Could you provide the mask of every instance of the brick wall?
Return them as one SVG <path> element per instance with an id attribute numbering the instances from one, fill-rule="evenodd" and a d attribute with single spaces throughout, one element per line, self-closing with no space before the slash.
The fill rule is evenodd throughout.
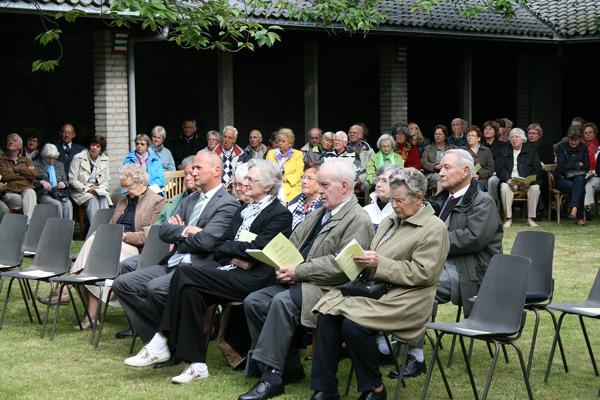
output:
<path id="1" fill-rule="evenodd" d="M 379 46 L 379 67 L 380 107 L 379 111 L 380 117 L 380 125 L 384 131 L 390 132 L 392 125 L 401 122 L 407 123 L 408 117 L 408 78 L 406 48 L 399 48 L 393 44 L 383 44 Z M 398 61 L 398 51 L 399 49 L 402 57 Z"/>

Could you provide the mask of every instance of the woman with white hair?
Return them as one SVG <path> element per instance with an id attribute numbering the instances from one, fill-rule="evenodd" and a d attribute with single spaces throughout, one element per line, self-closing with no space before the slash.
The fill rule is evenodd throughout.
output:
<path id="1" fill-rule="evenodd" d="M 176 169 L 175 162 L 172 155 L 171 151 L 164 146 L 164 143 L 166 139 L 166 131 L 164 127 L 157 125 L 152 129 L 151 134 L 152 143 L 151 148 L 160 160 L 164 171 L 175 171 Z"/>
<path id="2" fill-rule="evenodd" d="M 41 153 L 41 158 L 33 161 L 33 163 L 37 170 L 37 174 L 34 183 L 38 196 L 38 203 L 43 204 L 52 204 L 57 206 L 59 211 L 59 217 L 62 218 L 72 219 L 73 215 L 73 207 L 69 197 L 69 192 L 67 188 L 68 182 L 63 163 L 57 160 L 59 153 L 57 147 L 53 144 L 45 144 Z"/>
<path id="3" fill-rule="evenodd" d="M 496 169 L 497 176 L 500 182 L 501 199 L 505 216 L 504 228 L 510 228 L 512 224 L 512 205 L 515 192 L 520 191 L 527 193 L 528 225 L 534 227 L 538 226 L 535 221 L 537 205 L 540 194 L 540 186 L 542 169 L 539 156 L 534 146 L 527 142 L 527 138 L 524 131 L 519 128 L 513 128 L 509 135 L 509 140 L 510 146 L 503 147 L 500 152 Z M 533 180 L 528 184 L 517 178 L 527 178 L 533 176 Z"/>
<path id="4" fill-rule="evenodd" d="M 379 151 L 372 156 L 369 160 L 366 171 L 367 171 L 367 176 L 366 178 L 369 185 L 373 185 L 378 170 L 385 165 L 395 165 L 400 168 L 404 168 L 404 160 L 400 155 L 395 152 L 396 148 L 396 143 L 393 137 L 388 134 L 382 134 L 377 141 L 377 147 Z"/>
<path id="5" fill-rule="evenodd" d="M 275 269 L 253 259 L 245 251 L 251 249 L 261 249 L 266 245 L 280 232 L 287 236 L 291 234 L 292 215 L 277 199 L 282 177 L 279 168 L 272 162 L 260 159 L 252 159 L 248 164 L 248 170 L 245 181 L 245 194 L 253 200 L 238 209 L 223 237 L 223 241 L 201 265 L 180 265 L 175 271 L 170 282 L 169 295 L 158 331 L 137 355 L 124 360 L 125 365 L 136 367 L 143 367 L 166 361 L 173 358 L 172 362 L 185 361 L 191 363 L 181 374 L 172 378 L 170 382 L 181 384 L 208 377 L 208 369 L 206 363 L 206 334 L 204 330 L 204 321 L 207 308 L 214 304 L 243 301 L 248 294 L 252 292 L 275 283 Z"/>

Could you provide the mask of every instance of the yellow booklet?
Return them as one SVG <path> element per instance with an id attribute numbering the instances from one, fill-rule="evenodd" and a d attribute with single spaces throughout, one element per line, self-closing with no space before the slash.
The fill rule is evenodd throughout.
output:
<path id="1" fill-rule="evenodd" d="M 354 280 L 360 273 L 364 268 L 356 263 L 353 259 L 354 256 L 364 255 L 365 253 L 361 246 L 356 240 L 357 239 L 352 239 L 338 254 L 335 258 L 335 260 L 338 265 L 347 276 L 350 280 Z"/>
<path id="2" fill-rule="evenodd" d="M 537 180 L 537 176 L 535 175 L 530 175 L 525 178 L 521 177 L 514 177 L 512 178 L 515 183 L 520 186 L 527 187 Z"/>
<path id="3" fill-rule="evenodd" d="M 238 240 L 242 242 L 250 242 L 254 240 L 257 236 L 257 235 L 247 230 L 242 230 L 240 233 Z"/>
<path id="4" fill-rule="evenodd" d="M 257 260 L 265 263 L 277 269 L 285 266 L 288 267 L 295 267 L 304 262 L 304 258 L 294 244 L 292 244 L 282 233 L 278 233 L 262 250 L 254 249 L 245 250 L 249 255 Z"/>

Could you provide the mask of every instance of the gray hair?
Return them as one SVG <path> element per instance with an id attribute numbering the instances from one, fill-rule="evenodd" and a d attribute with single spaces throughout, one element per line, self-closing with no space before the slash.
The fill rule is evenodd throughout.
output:
<path id="1" fill-rule="evenodd" d="M 162 137 L 163 140 L 167 139 L 166 138 L 166 131 L 164 127 L 159 125 L 158 125 L 153 128 L 152 127 L 151 133 L 152 135 L 156 134 Z"/>
<path id="2" fill-rule="evenodd" d="M 537 130 L 540 136 L 543 136 L 543 130 L 540 124 L 538 123 L 531 123 L 527 128 L 527 132 L 530 130 Z"/>
<path id="3" fill-rule="evenodd" d="M 269 192 L 270 195 L 277 196 L 279 192 L 282 185 L 282 174 L 279 168 L 274 162 L 263 159 L 253 158 L 247 163 L 248 170 L 253 167 L 257 167 L 260 172 L 259 179 L 262 184 L 266 187 L 271 185 L 271 189 Z"/>
<path id="4" fill-rule="evenodd" d="M 55 159 L 59 157 L 59 152 L 57 148 L 54 144 L 48 143 L 46 144 L 45 144 L 41 152 L 41 157 L 44 158 L 53 158 Z"/>
<path id="5" fill-rule="evenodd" d="M 145 134 L 139 134 L 137 135 L 136 136 L 135 141 L 145 141 L 147 144 L 147 146 L 150 146 L 151 142 L 151 140 L 149 136 Z"/>
<path id="6" fill-rule="evenodd" d="M 12 138 L 16 137 L 17 138 L 19 143 L 22 148 L 23 144 L 23 141 L 21 137 L 21 136 L 16 133 L 12 133 L 8 135 L 6 141 L 7 139 L 7 142 Z"/>
<path id="7" fill-rule="evenodd" d="M 185 157 L 181 162 L 181 164 L 184 168 L 191 164 L 192 164 L 194 156 L 192 154 L 191 156 Z"/>
<path id="8" fill-rule="evenodd" d="M 512 129 L 509 134 L 509 138 L 516 135 L 520 136 L 525 143 L 527 141 L 527 137 L 525 133 L 522 129 L 517 127 Z"/>
<path id="9" fill-rule="evenodd" d="M 347 161 L 349 159 L 333 158 L 328 158 L 326 162 L 320 167 L 320 173 L 326 168 L 332 170 L 334 179 L 340 182 L 345 180 L 348 181 L 351 187 L 354 187 L 354 183 L 356 179 L 356 174 L 354 169 L 353 164 Z"/>
<path id="10" fill-rule="evenodd" d="M 334 135 L 334 140 L 337 137 L 341 137 L 344 141 L 348 141 L 348 137 L 346 133 L 343 131 L 337 131 Z"/>
<path id="11" fill-rule="evenodd" d="M 446 151 L 445 155 L 453 154 L 456 158 L 456 162 L 458 166 L 467 166 L 471 174 L 474 169 L 474 163 L 473 158 L 469 152 L 465 150 L 461 149 L 452 149 L 447 151 Z"/>
<path id="12" fill-rule="evenodd" d="M 217 140 L 221 141 L 221 135 L 218 131 L 214 130 L 209 130 L 206 135 L 207 140 L 211 137 L 209 136 L 214 136 Z"/>
<path id="13" fill-rule="evenodd" d="M 390 141 L 391 144 L 393 149 L 395 150 L 396 148 L 396 142 L 393 137 L 389 134 L 382 134 L 378 139 L 376 145 L 379 150 L 381 150 L 381 147 L 384 141 Z"/>
<path id="14" fill-rule="evenodd" d="M 143 168 L 136 164 L 128 164 L 120 167 L 118 171 L 118 176 L 120 180 L 124 180 L 129 177 L 136 183 L 143 183 L 147 185 L 149 177 L 147 172 Z"/>
<path id="15" fill-rule="evenodd" d="M 378 168 L 376 172 L 376 177 L 378 177 L 390 172 L 393 174 L 398 173 L 398 172 L 403 169 L 397 165 L 391 164 L 384 164 L 384 165 Z"/>
<path id="16" fill-rule="evenodd" d="M 239 182 L 240 181 L 244 180 L 247 174 L 249 168 L 247 163 L 240 163 L 236 165 L 234 172 L 234 179 Z"/>
<path id="17" fill-rule="evenodd" d="M 225 126 L 223 129 L 223 136 L 225 132 L 228 131 L 228 130 L 233 132 L 234 136 L 234 142 L 237 142 L 238 132 L 238 131 L 235 127 L 231 126 Z"/>
<path id="18" fill-rule="evenodd" d="M 409 167 L 400 169 L 395 173 L 391 175 L 389 181 L 390 189 L 394 189 L 404 185 L 411 195 L 416 196 L 419 194 L 426 195 L 428 184 L 427 178 L 418 170 L 412 167 Z"/>

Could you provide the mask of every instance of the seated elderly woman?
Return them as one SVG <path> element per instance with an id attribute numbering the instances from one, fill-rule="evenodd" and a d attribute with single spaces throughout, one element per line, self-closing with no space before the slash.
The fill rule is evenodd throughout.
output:
<path id="1" fill-rule="evenodd" d="M 567 136 L 567 141 L 559 144 L 556 149 L 557 167 L 554 173 L 556 180 L 556 186 L 561 192 L 570 194 L 569 203 L 570 210 L 569 219 L 576 220 L 578 225 L 585 225 L 584 206 L 586 175 L 589 170 L 589 158 L 587 146 L 582 141 L 582 129 L 578 126 L 572 126 L 568 129 Z"/>
<path id="2" fill-rule="evenodd" d="M 539 183 L 541 179 L 542 170 L 539 156 L 534 146 L 528 143 L 524 131 L 519 128 L 513 128 L 509 135 L 511 146 L 507 146 L 501 149 L 496 168 L 497 177 L 501 183 L 500 188 L 502 204 L 504 209 L 505 219 L 504 228 L 509 228 L 512 224 L 512 205 L 514 196 L 514 192 L 518 190 L 527 192 L 528 220 L 528 224 L 533 227 L 537 226 L 535 221 L 537 205 L 540 194 L 540 188 Z M 518 182 L 515 178 L 527 178 L 531 176 L 535 176 L 535 180 L 526 185 L 522 182 Z"/>
<path id="3" fill-rule="evenodd" d="M 241 163 L 236 166 L 234 171 L 233 178 L 233 195 L 239 200 L 242 205 L 250 203 L 252 201 L 251 198 L 246 195 L 246 190 L 245 179 L 247 175 L 248 167 L 247 163 Z"/>
<path id="4" fill-rule="evenodd" d="M 43 204 L 52 204 L 57 206 L 59 211 L 59 217 L 62 218 L 72 219 L 73 215 L 73 207 L 69 197 L 69 193 L 67 188 L 68 180 L 62 163 L 57 160 L 59 153 L 55 145 L 51 144 L 46 144 L 43 148 L 41 154 L 41 158 L 32 161 L 37 170 L 37 175 L 34 181 L 34 185 L 38 195 L 38 203 Z"/>
<path id="5" fill-rule="evenodd" d="M 166 139 L 166 131 L 164 127 L 158 125 L 152 128 L 151 134 L 152 142 L 151 149 L 157 156 L 160 160 L 164 171 L 175 171 L 176 169 L 175 163 L 172 154 L 170 150 L 163 145 Z"/>
<path id="6" fill-rule="evenodd" d="M 426 146 L 421 157 L 421 164 L 428 180 L 428 189 L 436 189 L 436 193 L 440 192 L 443 189 L 439 183 L 439 172 L 441 169 L 441 161 L 446 151 L 457 147 L 447 142 L 448 133 L 448 129 L 444 124 L 439 124 L 434 127 L 434 142 L 430 145 Z"/>
<path id="7" fill-rule="evenodd" d="M 169 360 L 172 356 L 174 362 L 181 360 L 191 363 L 182 373 L 170 380 L 174 383 L 188 383 L 194 380 L 208 377 L 208 369 L 206 363 L 206 334 L 204 330 L 204 317 L 208 306 L 217 304 L 243 300 L 249 293 L 275 283 L 275 271 L 272 267 L 254 260 L 245 251 L 249 249 L 261 249 L 267 244 L 280 232 L 287 236 L 291 234 L 292 214 L 276 199 L 281 185 L 281 173 L 278 167 L 272 162 L 260 159 L 252 159 L 248 164 L 248 170 L 246 178 L 246 195 L 251 198 L 252 202 L 239 208 L 222 239 L 222 243 L 201 264 L 189 265 L 181 265 L 176 269 L 171 279 L 167 303 L 158 331 L 136 356 L 127 359 L 123 362 L 128 366 L 142 367 Z M 249 241 L 240 240 L 242 236 L 255 236 Z"/>
<path id="8" fill-rule="evenodd" d="M 166 203 L 166 199 L 151 191 L 148 186 L 148 175 L 142 168 L 134 164 L 121 166 L 119 173 L 121 187 L 126 193 L 117 203 L 114 214 L 109 223 L 123 225 L 124 229 L 120 257 L 120 261 L 138 254 L 146 239 L 144 227 L 149 227 L 158 219 L 162 209 Z M 71 267 L 70 274 L 79 274 L 85 267 L 88 255 L 95 237 L 93 233 L 84 243 L 76 260 Z M 94 286 L 88 286 L 86 294 L 89 314 L 93 319 L 96 313 L 98 288 Z M 64 303 L 68 302 L 68 294 L 64 294 L 59 300 Z M 82 325 L 87 328 L 92 324 L 87 319 Z M 43 303 L 48 303 L 48 297 L 39 299 Z M 52 302 L 58 301 L 57 296 L 53 295 Z"/>
<path id="9" fill-rule="evenodd" d="M 317 345 L 313 357 L 311 387 L 315 392 L 310 399 L 339 399 L 336 373 L 342 354 L 342 343 L 346 345 L 358 378 L 358 390 L 362 392 L 361 399 L 386 399 L 386 393 L 379 369 L 379 356 L 376 338 L 379 331 L 389 332 L 399 336 L 411 343 L 418 343 L 425 330 L 425 324 L 430 318 L 436 291 L 436 283 L 441 273 L 449 248 L 448 232 L 443 222 L 435 216 L 432 206 L 424 202 L 428 182 L 423 174 L 413 168 L 408 168 L 390 176 L 390 198 L 394 213 L 383 220 L 372 242 L 371 247 L 364 255 L 354 257 L 355 262 L 364 268 L 363 273 L 381 284 L 390 284 L 389 290 L 378 298 L 344 295 L 340 289 L 333 289 L 316 304 L 312 312 L 319 312 L 317 328 Z"/>
<path id="10" fill-rule="evenodd" d="M 325 153 L 329 153 L 334 152 L 334 133 L 330 131 L 326 131 L 328 132 L 324 132 L 321 138 L 321 148 L 322 158 L 326 157 Z"/>
<path id="11" fill-rule="evenodd" d="M 373 185 L 375 182 L 376 172 L 385 165 L 395 165 L 401 168 L 404 167 L 404 160 L 400 155 L 395 152 L 396 147 L 396 143 L 393 137 L 388 134 L 382 134 L 377 141 L 377 147 L 379 151 L 370 158 L 366 170 L 366 178 L 369 185 Z"/>
<path id="12" fill-rule="evenodd" d="M 290 201 L 301 193 L 301 177 L 303 173 L 304 164 L 303 159 L 304 153 L 293 148 L 295 137 L 293 131 L 287 128 L 280 128 L 277 135 L 278 143 L 278 147 L 269 151 L 267 154 L 266 159 L 277 164 L 283 175 L 283 186 L 286 202 Z"/>
<path id="13" fill-rule="evenodd" d="M 302 193 L 288 203 L 288 209 L 292 214 L 293 218 L 292 225 L 292 231 L 299 224 L 314 210 L 321 207 L 322 205 L 320 193 L 320 186 L 317 180 L 317 175 L 319 171 L 320 165 L 318 162 L 313 162 L 304 166 L 304 173 L 301 178 L 302 182 Z"/>
<path id="14" fill-rule="evenodd" d="M 141 167 L 148 175 L 148 186 L 157 193 L 161 193 L 164 187 L 165 180 L 164 176 L 164 172 L 161 161 L 157 155 L 150 149 L 151 141 L 147 135 L 143 134 L 136 135 L 135 143 L 136 149 L 127 154 L 123 162 L 123 165 L 135 164 Z"/>
<path id="15" fill-rule="evenodd" d="M 481 145 L 482 133 L 478 126 L 473 125 L 468 128 L 466 134 L 467 143 L 463 148 L 470 153 L 474 160 L 476 171 L 472 178 L 478 181 L 479 190 L 487 190 L 487 180 L 493 175 L 495 166 L 493 156 L 490 149 Z"/>
<path id="16" fill-rule="evenodd" d="M 69 182 L 71 198 L 77 204 L 84 207 L 89 221 L 92 221 L 98 209 L 107 209 L 112 203 L 109 191 L 110 176 L 109 165 L 109 157 L 105 154 L 106 146 L 106 138 L 99 136 L 93 136 L 90 141 L 88 148 L 75 155 L 70 165 Z"/>
<path id="17" fill-rule="evenodd" d="M 375 181 L 375 191 L 370 194 L 371 199 L 371 203 L 363 207 L 368 214 L 376 230 L 384 218 L 393 213 L 392 203 L 389 201 L 390 193 L 389 179 L 391 175 L 399 172 L 402 167 L 397 165 L 383 165 L 382 167 L 378 168 Z"/>

